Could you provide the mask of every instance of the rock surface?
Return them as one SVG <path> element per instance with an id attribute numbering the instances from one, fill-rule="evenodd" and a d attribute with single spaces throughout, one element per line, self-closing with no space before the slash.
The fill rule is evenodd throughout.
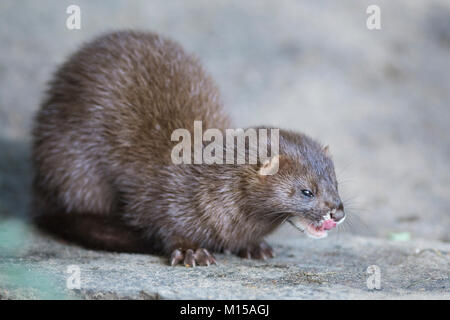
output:
<path id="1" fill-rule="evenodd" d="M 373 1 L 224 1 L 134 1 L 112 0 L 105 2 L 78 0 L 82 15 L 81 30 L 67 30 L 66 25 L 66 1 L 1 0 L 0 8 L 0 298 L 341 298 L 449 298 L 450 192 L 450 107 L 450 3 L 446 0 L 412 1 L 377 0 L 381 10 L 381 30 L 371 31 L 366 28 L 366 9 Z M 28 211 L 30 178 L 29 145 L 32 116 L 38 107 L 51 74 L 60 63 L 83 42 L 109 30 L 125 28 L 153 30 L 179 41 L 189 51 L 197 54 L 219 84 L 225 104 L 239 127 L 268 124 L 302 131 L 330 145 L 349 217 L 339 235 L 313 243 L 287 227 L 272 238 L 279 256 L 268 262 L 243 261 L 237 258 L 217 255 L 220 265 L 209 268 L 168 268 L 165 259 L 152 256 L 96 252 L 57 242 L 30 229 L 24 221 Z M 66 290 L 67 265 L 79 265 L 83 284 L 80 291 Z M 380 266 L 382 290 L 369 291 L 366 285 L 369 265 Z"/>
<path id="2" fill-rule="evenodd" d="M 0 298 L 13 299 L 47 298 L 68 299 L 223 299 L 382 299 L 450 299 L 450 245 L 429 241 L 398 242 L 338 234 L 325 240 L 314 240 L 299 236 L 289 240 L 271 239 L 277 255 L 274 259 L 263 261 L 245 260 L 229 255 L 217 254 L 218 266 L 187 268 L 182 266 L 170 267 L 166 258 L 149 255 L 108 253 L 88 250 L 49 239 L 35 232 L 18 222 L 10 221 L 7 229 L 17 233 L 27 232 L 27 239 L 19 243 L 2 245 L 5 253 L 0 260 Z M 77 266 L 80 271 L 80 289 L 69 290 L 67 286 L 69 266 Z M 381 289 L 370 290 L 370 278 L 375 273 L 368 273 L 369 265 L 379 269 Z M 4 228 L 0 234 L 4 240 Z"/>

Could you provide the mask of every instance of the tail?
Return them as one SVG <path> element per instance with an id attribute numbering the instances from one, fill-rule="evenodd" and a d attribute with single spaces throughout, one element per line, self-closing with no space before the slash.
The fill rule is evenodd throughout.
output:
<path id="1" fill-rule="evenodd" d="M 119 252 L 148 253 L 154 253 L 159 251 L 151 241 L 143 236 L 145 234 L 140 230 L 127 225 L 117 217 L 88 214 L 79 214 L 62 213 L 58 214 L 45 214 L 34 218 L 35 224 L 41 231 L 45 232 L 64 240 L 75 243 L 90 249 L 102 250 Z"/>

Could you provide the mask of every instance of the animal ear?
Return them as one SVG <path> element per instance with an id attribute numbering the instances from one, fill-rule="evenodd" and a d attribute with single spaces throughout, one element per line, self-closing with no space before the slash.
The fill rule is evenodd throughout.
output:
<path id="1" fill-rule="evenodd" d="M 323 149 L 325 153 L 327 156 L 331 156 L 329 149 L 329 147 L 327 144 Z"/>
<path id="2" fill-rule="evenodd" d="M 262 176 L 270 175 L 274 175 L 278 172 L 280 160 L 280 156 L 276 155 L 264 161 L 259 169 L 258 174 Z"/>
<path id="3" fill-rule="evenodd" d="M 288 166 L 291 162 L 289 158 L 284 155 L 276 155 L 267 160 L 263 162 L 258 171 L 259 176 L 273 175 L 277 173 L 280 170 Z"/>

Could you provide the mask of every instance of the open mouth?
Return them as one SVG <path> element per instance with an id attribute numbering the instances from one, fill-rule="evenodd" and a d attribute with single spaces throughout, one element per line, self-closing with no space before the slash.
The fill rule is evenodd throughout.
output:
<path id="1" fill-rule="evenodd" d="M 327 231 L 332 229 L 336 227 L 337 223 L 333 220 L 327 216 L 322 220 L 318 223 L 312 222 L 300 217 L 294 216 L 296 217 L 291 217 L 288 221 L 297 229 L 305 233 L 309 236 L 313 238 L 318 239 L 323 238 L 327 236 Z"/>

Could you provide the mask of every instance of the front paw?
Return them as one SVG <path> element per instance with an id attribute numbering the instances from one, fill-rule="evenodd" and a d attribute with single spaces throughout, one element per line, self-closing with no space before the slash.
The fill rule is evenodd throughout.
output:
<path id="1" fill-rule="evenodd" d="M 203 266 L 208 266 L 212 264 L 217 264 L 217 263 L 213 255 L 207 250 L 203 248 L 196 249 L 195 251 L 191 249 L 183 250 L 185 249 L 178 248 L 173 251 L 170 258 L 170 263 L 172 267 L 179 264 L 184 264 L 185 267 L 195 267 L 196 265 Z"/>
<path id="2" fill-rule="evenodd" d="M 239 251 L 238 254 L 240 257 L 248 259 L 261 259 L 265 260 L 269 258 L 273 258 L 275 255 L 273 249 L 264 241 L 260 243 L 255 245 L 251 245 Z"/>

